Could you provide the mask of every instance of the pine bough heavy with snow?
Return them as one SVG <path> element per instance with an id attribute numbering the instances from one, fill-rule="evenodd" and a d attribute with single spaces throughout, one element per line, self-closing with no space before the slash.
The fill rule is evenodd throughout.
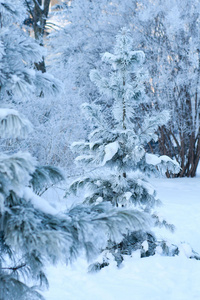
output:
<path id="1" fill-rule="evenodd" d="M 168 121 L 169 115 L 167 111 L 159 113 L 154 112 L 152 105 L 145 96 L 145 87 L 144 83 L 146 76 L 144 68 L 144 52 L 132 50 L 132 38 L 129 30 L 123 28 L 116 39 L 114 54 L 106 53 L 102 56 L 102 61 L 107 64 L 103 69 L 106 74 L 104 78 L 98 70 L 92 70 L 90 74 L 91 80 L 95 83 L 103 97 L 92 104 L 83 104 L 83 110 L 93 126 L 93 130 L 90 134 L 87 141 L 73 143 L 72 148 L 81 154 L 76 158 L 76 162 L 87 170 L 84 176 L 74 181 L 66 194 L 77 193 L 80 188 L 84 188 L 83 202 L 89 204 L 110 203 L 116 208 L 125 207 L 129 209 L 135 209 L 135 213 L 143 212 L 153 219 L 154 226 L 164 226 L 173 231 L 173 225 L 168 224 L 166 220 L 160 220 L 158 214 L 153 211 L 160 203 L 153 188 L 147 180 L 151 174 L 158 175 L 162 172 L 179 172 L 179 165 L 167 156 L 159 156 L 146 152 L 151 141 L 157 141 L 158 137 L 156 133 L 157 129 Z M 175 246 L 167 246 L 164 241 L 158 242 L 150 228 L 138 231 L 133 228 L 119 245 L 108 240 L 106 251 L 111 252 L 119 265 L 123 259 L 123 254 L 131 254 L 133 250 L 141 249 L 141 257 L 155 254 L 157 246 L 162 246 L 163 254 L 174 255 L 180 250 Z M 98 269 L 109 264 L 105 255 L 102 263 L 93 264 L 91 269 Z M 106 67 L 111 64 L 111 71 Z"/>
<path id="2" fill-rule="evenodd" d="M 44 269 L 45 263 L 49 262 L 54 263 L 60 260 L 65 262 L 70 261 L 76 257 L 82 249 L 84 249 L 88 259 L 95 254 L 99 253 L 101 249 L 105 247 L 108 238 L 115 243 L 120 242 L 129 229 L 133 227 L 136 229 L 146 228 L 148 216 L 141 212 L 128 211 L 125 209 L 117 210 L 107 203 L 96 205 L 78 205 L 67 211 L 61 212 L 50 206 L 48 202 L 38 195 L 46 185 L 58 182 L 64 178 L 56 167 L 38 166 L 36 160 L 27 153 L 18 153 L 10 155 L 1 153 L 0 156 L 0 299 L 18 300 L 43 299 L 38 289 L 48 282 Z M 19 114 L 13 110 L 5 109 L 0 109 L 0 131 L 9 138 L 15 138 L 20 136 L 20 133 L 29 132 L 29 122 L 19 116 Z"/>
<path id="3" fill-rule="evenodd" d="M 37 166 L 36 160 L 28 153 L 19 153 L 13 154 L 0 154 L 0 299 L 43 299 L 35 288 L 31 288 L 25 284 L 25 277 L 35 281 L 39 280 L 41 284 L 48 281 L 42 269 L 43 265 L 42 256 L 52 255 L 54 250 L 56 255 L 57 244 L 60 239 L 56 232 L 49 229 L 47 224 L 52 212 L 50 207 L 46 205 L 47 215 L 42 208 L 41 199 L 32 190 L 38 190 L 41 184 L 55 183 L 63 179 L 62 174 L 55 168 L 48 167 L 48 174 L 45 168 Z M 12 109 L 0 109 L 0 136 L 4 138 L 16 138 L 23 137 L 30 132 L 31 127 L 29 122 L 25 118 L 20 116 L 19 113 Z"/>

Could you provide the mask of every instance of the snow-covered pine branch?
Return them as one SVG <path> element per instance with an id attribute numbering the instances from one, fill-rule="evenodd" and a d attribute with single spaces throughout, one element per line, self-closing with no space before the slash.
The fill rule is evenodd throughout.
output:
<path id="1" fill-rule="evenodd" d="M 61 170 L 53 166 L 37 166 L 35 170 L 31 175 L 31 177 L 30 184 L 35 194 L 36 193 L 38 195 L 42 195 L 48 188 L 64 180 L 65 177 L 64 176 Z"/>
<path id="2" fill-rule="evenodd" d="M 5 109 L 1 108 L 0 111 L 0 137 L 3 138 L 17 138 L 19 137 L 23 138 L 27 136 L 32 130 L 32 126 L 30 122 L 19 114 L 16 110 L 12 109 Z"/>

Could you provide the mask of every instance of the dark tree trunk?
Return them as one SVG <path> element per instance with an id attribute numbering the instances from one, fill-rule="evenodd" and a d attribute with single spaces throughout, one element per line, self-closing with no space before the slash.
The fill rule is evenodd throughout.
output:
<path id="1" fill-rule="evenodd" d="M 48 15 L 49 12 L 50 0 L 44 0 L 44 5 L 45 6 L 41 7 L 42 3 L 42 0 L 38 0 L 36 1 L 34 0 L 35 7 L 34 8 L 34 25 L 33 23 L 34 29 L 35 39 L 39 41 L 39 44 L 43 46 L 43 41 L 45 30 L 46 22 Z M 41 70 L 43 73 L 47 71 L 46 70 L 44 58 L 43 59 L 41 62 L 35 64 L 37 70 Z"/>
<path id="2" fill-rule="evenodd" d="M 159 128 L 159 139 L 158 141 L 159 151 L 161 155 L 166 155 L 175 160 L 180 164 L 181 169 L 179 173 L 175 175 L 168 172 L 166 174 L 167 177 L 195 177 L 200 157 L 200 144 L 199 103 L 198 94 L 197 90 L 195 96 L 191 96 L 188 92 L 187 85 L 174 89 L 172 104 L 171 110 L 175 114 L 171 117 L 173 118 L 167 126 L 163 126 Z"/>
<path id="3" fill-rule="evenodd" d="M 31 8 L 27 1 L 26 0 L 26 4 L 28 8 L 28 10 L 33 20 L 33 26 L 34 34 L 35 38 L 42 47 L 43 45 L 43 40 L 45 32 L 46 23 L 49 11 L 50 4 L 51 0 L 43 0 L 45 1 L 39 0 L 33 0 L 34 5 L 34 9 L 31 9 Z M 43 72 L 43 73 L 47 71 L 46 70 L 44 58 L 43 58 L 41 62 L 37 63 L 35 63 L 35 67 L 39 70 Z M 43 6 L 42 4 L 43 2 Z"/>
<path id="4" fill-rule="evenodd" d="M 34 2 L 34 16 L 33 25 L 34 29 L 35 39 L 38 40 L 41 45 L 43 45 L 43 38 L 44 36 L 46 23 L 49 11 L 50 1 L 51 0 L 44 0 L 44 4 L 42 8 L 42 0 L 33 0 Z"/>

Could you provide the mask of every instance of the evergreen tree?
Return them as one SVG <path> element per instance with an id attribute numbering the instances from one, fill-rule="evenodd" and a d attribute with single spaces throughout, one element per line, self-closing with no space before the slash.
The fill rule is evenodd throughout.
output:
<path id="1" fill-rule="evenodd" d="M 114 54 L 106 53 L 102 56 L 102 61 L 111 66 L 111 71 L 104 67 L 106 74 L 104 78 L 98 70 L 92 70 L 90 74 L 91 79 L 97 86 L 100 92 L 105 98 L 97 99 L 94 104 L 84 104 L 83 108 L 88 118 L 94 126 L 93 130 L 89 136 L 88 141 L 78 142 L 72 144 L 73 149 L 82 153 L 75 159 L 80 165 L 89 167 L 86 176 L 74 181 L 70 187 L 69 193 L 73 191 L 76 193 L 80 187 L 86 187 L 87 191 L 84 195 L 84 203 L 93 203 L 110 202 L 113 206 L 118 207 L 137 208 L 137 210 L 149 214 L 154 220 L 154 226 L 165 226 L 173 230 L 173 225 L 168 224 L 165 220 L 159 220 L 159 216 L 154 212 L 154 208 L 160 204 L 155 191 L 148 181 L 148 178 L 151 174 L 158 175 L 162 172 L 179 172 L 179 165 L 167 156 L 159 156 L 152 154 L 147 151 L 152 140 L 157 141 L 158 137 L 156 133 L 158 127 L 166 123 L 169 117 L 168 112 L 156 113 L 145 95 L 145 87 L 144 83 L 146 76 L 146 72 L 144 68 L 144 53 L 141 51 L 132 51 L 132 37 L 128 29 L 123 28 L 116 39 L 116 44 L 114 50 Z M 133 228 L 125 242 L 131 244 L 132 249 L 141 248 L 141 255 L 147 255 L 155 253 L 156 241 L 154 236 L 149 230 L 145 231 L 134 231 Z M 142 243 L 147 239 L 148 247 L 144 252 L 142 249 Z M 111 244 L 114 248 L 125 247 Z M 154 248 L 150 247 L 154 241 Z M 124 252 L 131 252 L 127 248 Z"/>

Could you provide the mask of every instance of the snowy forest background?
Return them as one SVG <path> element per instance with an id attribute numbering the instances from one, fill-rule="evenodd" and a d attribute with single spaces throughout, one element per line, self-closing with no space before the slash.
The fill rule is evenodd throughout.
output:
<path id="1" fill-rule="evenodd" d="M 200 99 L 199 95 L 200 65 L 199 35 L 200 27 L 200 1 L 128 0 L 124 1 L 90 0 L 53 1 L 47 0 L 0 0 L 0 133 L 1 137 L 0 172 L 0 299 L 44 299 L 39 291 L 42 285 L 49 286 L 45 266 L 50 263 L 74 261 L 83 252 L 90 263 L 89 272 L 95 272 L 115 263 L 119 267 L 135 250 L 142 259 L 157 254 L 173 257 L 179 255 L 184 248 L 186 256 L 198 263 L 199 254 L 187 244 L 182 246 L 157 238 L 153 227 L 164 227 L 173 232 L 174 226 L 158 213 L 160 201 L 150 183 L 155 176 L 164 176 L 168 178 L 196 177 L 200 155 Z M 52 187 L 57 188 L 57 192 L 62 199 L 61 203 L 56 203 L 58 197 L 51 195 Z"/>

